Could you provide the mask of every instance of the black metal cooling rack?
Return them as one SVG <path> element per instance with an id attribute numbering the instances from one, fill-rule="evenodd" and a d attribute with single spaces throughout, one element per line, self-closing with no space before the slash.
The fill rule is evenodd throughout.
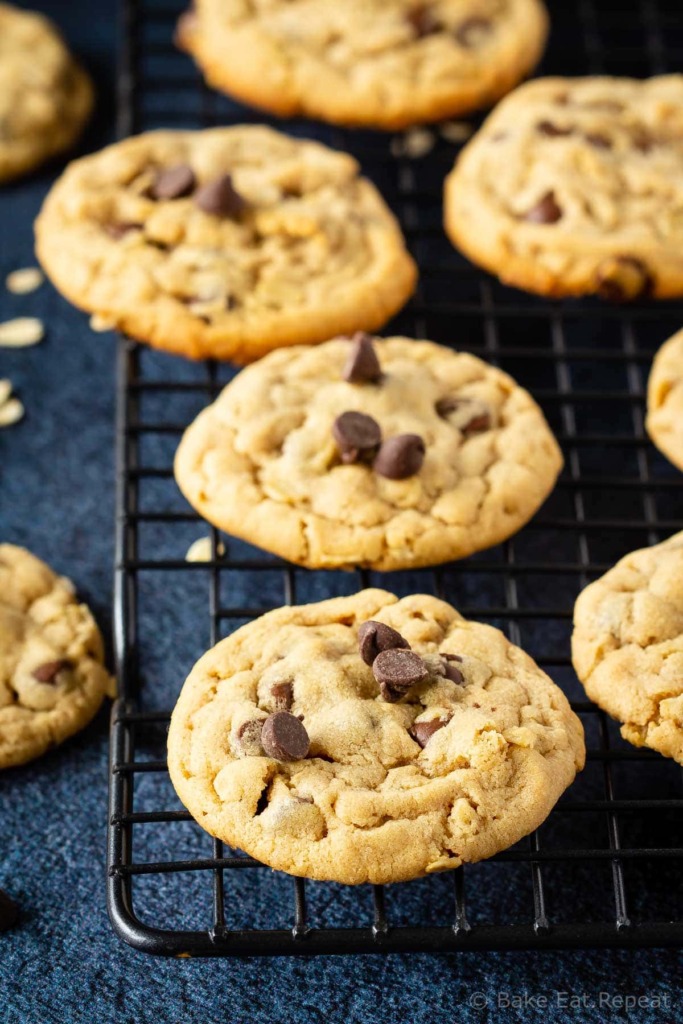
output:
<path id="1" fill-rule="evenodd" d="M 144 951 L 175 956 L 682 945 L 683 794 L 680 769 L 672 762 L 623 743 L 615 725 L 583 697 L 568 658 L 572 604 L 579 590 L 627 551 L 659 540 L 683 526 L 681 477 L 649 444 L 643 430 L 644 386 L 652 353 L 683 320 L 681 304 L 614 308 L 593 301 L 550 303 L 503 287 L 468 264 L 448 245 L 441 228 L 441 185 L 458 148 L 441 139 L 423 160 L 398 155 L 390 137 L 294 121 L 285 128 L 353 152 L 396 210 L 422 273 L 418 295 L 388 329 L 468 349 L 507 369 L 540 400 L 566 454 L 566 469 L 551 499 L 527 529 L 501 547 L 438 570 L 396 574 L 305 572 L 215 532 L 189 510 L 172 482 L 172 457 L 182 430 L 232 375 L 228 366 L 190 364 L 121 341 L 118 361 L 116 643 L 121 694 L 112 716 L 108 896 L 113 926 L 124 939 Z M 205 648 L 269 607 L 352 592 L 371 583 L 406 593 L 425 590 L 447 598 L 465 614 L 495 624 L 528 650 L 566 691 L 586 725 L 588 766 L 540 830 L 489 862 L 400 886 L 354 888 L 287 878 L 206 836 L 178 803 L 167 778 L 165 738 L 169 714 L 186 673 Z M 120 135 L 155 127 L 195 127 L 265 118 L 205 89 L 189 61 L 170 42 L 181 3 L 130 0 L 122 5 L 123 39 L 119 92 Z M 542 72 L 572 75 L 586 72 L 644 75 L 677 69 L 683 58 L 683 20 L 677 0 L 623 0 L 619 5 L 553 0 L 553 35 Z M 186 563 L 186 547 L 199 536 L 210 537 L 212 560 L 207 563 Z"/>

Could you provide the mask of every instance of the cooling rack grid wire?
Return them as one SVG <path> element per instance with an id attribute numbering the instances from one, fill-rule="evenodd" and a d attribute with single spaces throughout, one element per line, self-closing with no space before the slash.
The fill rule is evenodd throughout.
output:
<path id="1" fill-rule="evenodd" d="M 681 770 L 672 762 L 623 743 L 615 724 L 585 699 L 568 657 L 572 605 L 579 590 L 627 551 L 662 539 L 682 527 L 680 475 L 650 446 L 643 431 L 644 387 L 652 354 L 683 320 L 683 305 L 665 304 L 617 308 L 591 301 L 550 303 L 501 286 L 466 263 L 448 244 L 441 229 L 441 186 L 458 148 L 442 139 L 423 160 L 394 156 L 391 137 L 292 121 L 284 128 L 352 152 L 395 210 L 422 272 L 418 295 L 387 330 L 450 344 L 482 356 L 511 373 L 540 400 L 565 452 L 566 468 L 556 490 L 534 521 L 513 539 L 489 552 L 434 570 L 395 574 L 306 572 L 231 539 L 220 536 L 188 509 L 173 482 L 172 458 L 182 430 L 235 372 L 227 365 L 191 364 L 120 340 L 118 366 L 116 589 L 116 648 L 121 694 L 112 714 L 108 897 L 113 925 L 125 940 L 151 953 L 175 956 L 678 945 L 683 943 L 683 798 Z M 384 586 L 401 594 L 419 591 L 442 595 L 468 616 L 497 625 L 532 654 L 569 695 L 585 726 L 589 750 L 587 768 L 537 833 L 487 863 L 385 889 L 309 882 L 277 874 L 207 836 L 180 806 L 168 780 L 164 749 L 169 714 L 187 670 L 207 647 L 270 607 L 348 593 L 368 585 Z M 119 85 L 119 135 L 157 127 L 191 127 L 269 120 L 206 89 L 188 58 L 174 49 L 171 34 L 182 4 L 129 0 L 122 7 L 123 44 Z M 558 74 L 609 73 L 641 76 L 680 68 L 683 55 L 683 22 L 676 0 L 623 0 L 618 13 L 594 0 L 552 1 L 553 35 L 541 72 Z M 201 535 L 211 538 L 212 561 L 187 564 L 185 550 Z"/>

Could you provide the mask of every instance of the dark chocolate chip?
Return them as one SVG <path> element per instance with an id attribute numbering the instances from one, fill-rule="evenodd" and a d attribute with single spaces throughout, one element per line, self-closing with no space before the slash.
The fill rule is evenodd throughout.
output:
<path id="1" fill-rule="evenodd" d="M 384 700 L 390 702 L 396 702 L 414 685 L 428 678 L 428 668 L 422 659 L 410 650 L 398 649 L 394 648 L 380 652 L 375 659 L 372 667 L 373 673 L 380 687 L 380 693 Z"/>
<path id="2" fill-rule="evenodd" d="M 556 202 L 554 193 L 552 191 L 545 194 L 543 198 L 524 215 L 524 219 L 529 222 L 539 224 L 551 224 L 560 220 L 562 216 L 562 209 Z"/>
<path id="3" fill-rule="evenodd" d="M 463 47 L 470 48 L 475 48 L 480 45 L 491 32 L 493 27 L 491 23 L 488 19 L 481 17 L 470 17 L 461 23 L 455 30 L 455 38 Z"/>
<path id="4" fill-rule="evenodd" d="M 261 738 L 263 725 L 263 720 L 254 719 L 245 721 L 238 729 L 236 736 L 237 742 L 245 754 L 253 756 L 261 756 L 263 751 Z"/>
<path id="5" fill-rule="evenodd" d="M 433 34 L 441 30 L 443 26 L 428 3 L 421 3 L 405 14 L 408 21 L 418 38 Z"/>
<path id="6" fill-rule="evenodd" d="M 301 760 L 308 755 L 310 743 L 307 731 L 298 718 L 286 711 L 279 711 L 272 714 L 265 720 L 262 731 L 261 739 L 264 750 L 267 755 L 279 761 L 290 762 Z"/>
<path id="7" fill-rule="evenodd" d="M 546 120 L 539 122 L 536 126 L 536 130 L 541 134 L 548 137 L 564 137 L 572 135 L 574 130 L 573 128 L 563 128 L 556 125 L 553 122 Z"/>
<path id="8" fill-rule="evenodd" d="M 381 369 L 371 336 L 359 331 L 352 339 L 352 348 L 343 371 L 343 379 L 353 383 L 376 382 L 380 380 L 382 375 Z"/>
<path id="9" fill-rule="evenodd" d="M 612 141 L 605 135 L 601 133 L 588 133 L 585 137 L 590 144 L 596 148 L 608 150 L 612 149 Z"/>
<path id="10" fill-rule="evenodd" d="M 273 704 L 278 711 L 282 710 L 287 711 L 291 709 L 293 701 L 293 685 L 291 681 L 289 682 L 282 682 L 276 683 L 271 686 L 271 695 L 273 700 Z"/>
<path id="11" fill-rule="evenodd" d="M 196 185 L 196 180 L 192 168 L 188 165 L 179 165 L 159 171 L 150 190 L 150 197 L 157 200 L 171 200 L 187 196 L 193 192 Z"/>
<path id="12" fill-rule="evenodd" d="M 456 424 L 463 434 L 467 437 L 490 429 L 492 425 L 492 419 L 490 413 L 476 410 L 481 408 L 468 399 L 457 398 L 453 396 L 447 396 L 437 401 L 435 406 L 437 414 L 446 419 L 454 412 L 461 411 L 464 415 L 458 418 L 463 421 Z M 467 406 L 472 406 L 471 416 L 467 418 Z"/>
<path id="13" fill-rule="evenodd" d="M 104 231 L 112 238 L 117 240 L 123 237 L 132 230 L 140 229 L 142 225 L 138 223 L 129 222 L 123 223 L 108 223 L 103 225 Z"/>
<path id="14" fill-rule="evenodd" d="M 226 174 L 200 187 L 196 192 L 194 197 L 196 205 L 206 213 L 224 217 L 236 217 L 243 212 L 247 205 L 245 201 L 234 188 L 231 176 Z"/>
<path id="15" fill-rule="evenodd" d="M 459 657 L 451 655 L 442 655 L 444 660 L 443 664 L 446 678 L 455 683 L 459 684 L 463 683 L 464 677 L 462 673 L 458 668 L 455 662 L 461 660 Z"/>
<path id="16" fill-rule="evenodd" d="M 19 918 L 19 906 L 5 891 L 0 889 L 0 932 L 11 929 L 17 922 Z"/>
<path id="17" fill-rule="evenodd" d="M 372 620 L 368 620 L 361 625 L 358 632 L 358 641 L 361 658 L 367 665 L 372 666 L 375 659 L 382 651 L 393 649 L 409 649 L 410 645 L 396 630 L 382 623 Z"/>
<path id="18" fill-rule="evenodd" d="M 425 747 L 433 735 L 448 723 L 442 719 L 433 719 L 425 722 L 414 723 L 410 730 L 410 734 L 421 747 Z"/>
<path id="19" fill-rule="evenodd" d="M 52 684 L 56 683 L 56 677 L 62 671 L 70 667 L 70 662 L 65 659 L 60 659 L 47 662 L 42 664 L 33 670 L 32 674 L 34 678 L 40 682 Z"/>
<path id="20" fill-rule="evenodd" d="M 405 479 L 418 473 L 424 461 L 426 448 L 423 438 L 416 434 L 403 434 L 388 438 L 382 443 L 373 465 L 374 470 L 380 475 L 392 479 Z"/>
<path id="21" fill-rule="evenodd" d="M 341 456 L 343 462 L 348 463 L 356 462 L 364 456 L 373 456 L 381 443 L 381 430 L 378 423 L 371 417 L 362 413 L 354 411 L 348 411 L 337 417 L 333 424 L 332 429 L 333 436 L 339 448 Z"/>
<path id="22" fill-rule="evenodd" d="M 648 296 L 652 291 L 654 282 L 646 265 L 638 258 L 627 256 L 620 256 L 604 260 L 597 268 L 596 277 L 596 290 L 599 295 L 606 300 L 618 303 L 630 302 Z"/>

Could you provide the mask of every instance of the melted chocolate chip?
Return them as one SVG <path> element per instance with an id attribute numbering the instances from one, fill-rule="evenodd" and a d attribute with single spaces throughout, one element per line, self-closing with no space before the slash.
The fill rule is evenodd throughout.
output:
<path id="1" fill-rule="evenodd" d="M 493 27 L 491 21 L 482 17 L 470 17 L 461 23 L 455 30 L 455 38 L 464 48 L 476 48 L 484 42 L 486 38 L 492 31 Z"/>
<path id="2" fill-rule="evenodd" d="M 5 891 L 0 889 L 0 932 L 11 929 L 17 922 L 19 918 L 19 906 Z"/>
<path id="3" fill-rule="evenodd" d="M 151 198 L 158 200 L 170 200 L 187 196 L 193 192 L 196 184 L 194 172 L 189 165 L 179 165 L 162 170 L 158 173 L 150 191 Z"/>
<path id="4" fill-rule="evenodd" d="M 388 438 L 382 443 L 373 465 L 374 470 L 380 475 L 390 479 L 405 479 L 418 473 L 424 461 L 426 449 L 424 441 L 418 434 L 403 434 Z"/>
<path id="5" fill-rule="evenodd" d="M 108 223 L 103 225 L 104 231 L 112 238 L 117 240 L 123 237 L 132 230 L 140 229 L 142 225 L 138 223 L 129 222 L 123 223 Z"/>
<path id="6" fill-rule="evenodd" d="M 539 122 L 536 126 L 536 130 L 541 134 L 548 137 L 564 137 L 572 135 L 574 130 L 573 128 L 563 128 L 556 125 L 553 122 L 546 120 Z"/>
<path id="7" fill-rule="evenodd" d="M 375 659 L 382 651 L 393 649 L 409 649 L 410 645 L 396 630 L 382 623 L 372 620 L 368 620 L 361 625 L 358 632 L 358 641 L 361 658 L 367 665 L 372 666 Z"/>
<path id="8" fill-rule="evenodd" d="M 344 380 L 354 383 L 375 382 L 380 381 L 382 374 L 381 369 L 371 336 L 363 332 L 359 332 L 352 338 L 352 348 L 342 374 Z"/>
<path id="9" fill-rule="evenodd" d="M 293 701 L 293 683 L 286 681 L 273 684 L 270 691 L 272 696 L 273 704 L 278 711 L 283 710 L 288 711 L 291 709 Z"/>
<path id="10" fill-rule="evenodd" d="M 599 295 L 606 300 L 618 303 L 630 302 L 648 296 L 652 291 L 654 282 L 646 265 L 640 260 L 634 257 L 626 256 L 620 256 L 604 260 L 597 268 L 596 277 L 596 290 Z"/>
<path id="11" fill-rule="evenodd" d="M 447 396 L 437 401 L 435 405 L 436 413 L 443 418 L 452 418 L 453 425 L 460 430 L 467 439 L 474 434 L 489 430 L 492 425 L 492 416 L 484 407 L 482 410 L 482 403 L 465 398 L 457 398 L 453 396 Z"/>
<path id="12" fill-rule="evenodd" d="M 265 753 L 272 758 L 284 762 L 291 762 L 300 760 L 305 758 L 309 751 L 310 743 L 307 731 L 298 718 L 286 711 L 278 711 L 268 717 L 264 722 L 261 736 L 261 740 Z"/>
<path id="13" fill-rule="evenodd" d="M 410 730 L 410 734 L 421 747 L 425 747 L 433 735 L 447 724 L 447 721 L 442 719 L 433 719 L 425 722 L 418 722 L 414 723 Z"/>
<path id="14" fill-rule="evenodd" d="M 337 417 L 333 424 L 332 430 L 333 436 L 339 448 L 342 461 L 346 463 L 356 462 L 365 456 L 373 456 L 381 443 L 381 430 L 378 423 L 371 417 L 360 412 L 348 411 Z"/>
<path id="15" fill-rule="evenodd" d="M 60 659 L 47 662 L 42 664 L 33 670 L 32 674 L 34 678 L 40 682 L 50 684 L 56 684 L 56 678 L 60 672 L 70 667 L 70 662 L 65 659 Z"/>
<path id="16" fill-rule="evenodd" d="M 612 149 L 612 141 L 605 135 L 601 133 L 587 133 L 585 137 L 590 144 L 596 148 L 601 149 L 608 150 Z"/>
<path id="17" fill-rule="evenodd" d="M 414 685 L 426 679 L 428 675 L 427 667 L 421 658 L 410 650 L 398 649 L 391 649 L 380 652 L 373 662 L 372 671 L 379 685 L 382 698 L 388 702 L 397 702 Z"/>
<path id="18" fill-rule="evenodd" d="M 263 720 L 252 719 L 245 722 L 238 728 L 236 736 L 237 743 L 244 753 L 251 756 L 262 756 L 263 750 L 261 739 L 263 724 Z"/>
<path id="19" fill-rule="evenodd" d="M 420 38 L 439 32 L 443 27 L 441 23 L 428 3 L 420 3 L 409 11 L 406 15 L 407 20 L 413 29 L 416 36 Z"/>
<path id="20" fill-rule="evenodd" d="M 200 187 L 196 192 L 194 197 L 196 205 L 206 213 L 222 217 L 229 217 L 234 218 L 240 215 L 246 208 L 247 204 L 233 186 L 231 176 L 226 174 Z"/>
<path id="21" fill-rule="evenodd" d="M 455 683 L 460 684 L 464 682 L 464 677 L 462 673 L 457 667 L 456 662 L 461 662 L 462 660 L 458 655 L 442 654 L 444 670 L 446 678 Z"/>
<path id="22" fill-rule="evenodd" d="M 560 220 L 562 216 L 562 209 L 556 202 L 554 193 L 552 191 L 547 193 L 537 204 L 527 211 L 523 218 L 528 222 L 539 224 L 551 224 Z"/>

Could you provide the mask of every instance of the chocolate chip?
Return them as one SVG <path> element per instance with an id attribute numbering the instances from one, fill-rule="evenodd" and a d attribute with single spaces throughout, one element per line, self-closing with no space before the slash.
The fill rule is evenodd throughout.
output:
<path id="1" fill-rule="evenodd" d="M 633 132 L 631 141 L 634 148 L 642 154 L 648 154 L 656 146 L 656 140 L 651 134 L 644 129 L 640 128 L 636 128 Z"/>
<path id="2" fill-rule="evenodd" d="M 573 128 L 562 128 L 547 120 L 539 122 L 536 126 L 536 130 L 541 134 L 548 137 L 564 137 L 572 135 L 574 130 Z"/>
<path id="3" fill-rule="evenodd" d="M 443 26 L 428 3 L 421 3 L 409 11 L 406 15 L 407 20 L 413 29 L 418 38 L 433 34 L 441 30 Z"/>
<path id="4" fill-rule="evenodd" d="M 19 918 L 19 906 L 4 890 L 0 889 L 0 932 L 11 929 L 17 922 Z"/>
<path id="5" fill-rule="evenodd" d="M 381 430 L 378 423 L 371 417 L 360 412 L 348 411 L 337 417 L 333 424 L 332 429 L 333 436 L 339 448 L 342 460 L 346 463 L 353 463 L 365 456 L 373 456 L 381 443 Z"/>
<path id="6" fill-rule="evenodd" d="M 236 217 L 243 212 L 247 205 L 245 201 L 233 187 L 231 175 L 226 174 L 204 185 L 197 190 L 194 197 L 196 205 L 206 213 L 224 217 Z"/>
<path id="7" fill-rule="evenodd" d="M 170 200 L 187 196 L 194 191 L 196 180 L 192 168 L 188 165 L 179 165 L 159 171 L 150 190 L 150 197 L 157 200 Z"/>
<path id="8" fill-rule="evenodd" d="M 492 425 L 492 416 L 486 409 L 482 407 L 483 403 L 465 398 L 457 398 L 453 396 L 447 396 L 437 401 L 435 408 L 438 415 L 451 420 L 454 426 L 459 429 L 467 439 L 474 434 L 489 430 Z"/>
<path id="9" fill-rule="evenodd" d="M 270 715 L 264 722 L 261 737 L 262 744 L 266 754 L 274 759 L 285 762 L 291 762 L 303 759 L 308 755 L 310 743 L 306 729 L 298 718 L 286 711 L 279 711 Z"/>
<path id="10" fill-rule="evenodd" d="M 352 348 L 343 371 L 343 379 L 353 383 L 376 382 L 381 379 L 382 374 L 381 369 L 371 336 L 363 332 L 359 332 L 352 338 Z"/>
<path id="11" fill-rule="evenodd" d="M 140 229 L 142 225 L 138 223 L 129 222 L 123 223 L 108 223 L 103 225 L 104 231 L 111 237 L 117 240 L 123 237 L 132 230 Z"/>
<path id="12" fill-rule="evenodd" d="M 442 654 L 444 669 L 446 678 L 455 683 L 460 684 L 464 682 L 464 677 L 462 673 L 457 667 L 456 662 L 461 662 L 462 660 L 458 655 Z"/>
<path id="13" fill-rule="evenodd" d="M 372 668 L 375 678 L 379 684 L 381 695 L 385 701 L 396 702 L 415 684 L 420 682 L 428 677 L 428 669 L 422 659 L 411 651 L 402 649 L 389 649 L 379 653 L 375 659 Z"/>
<path id="14" fill-rule="evenodd" d="M 414 723 L 410 730 L 410 734 L 423 749 L 434 734 L 446 725 L 448 721 L 441 719 L 433 719 L 425 722 L 418 722 Z"/>
<path id="15" fill-rule="evenodd" d="M 605 135 L 601 133 L 588 133 L 585 137 L 590 144 L 596 148 L 608 150 L 612 149 L 612 141 Z"/>
<path id="16" fill-rule="evenodd" d="M 57 675 L 62 671 L 70 667 L 70 662 L 65 659 L 60 659 L 44 663 L 33 670 L 32 674 L 35 679 L 42 683 L 55 684 Z"/>
<path id="17" fill-rule="evenodd" d="M 373 468 L 379 475 L 392 479 L 405 479 L 418 473 L 424 461 L 426 450 L 424 440 L 418 434 L 403 434 L 388 438 L 382 444 L 373 464 Z"/>
<path id="18" fill-rule="evenodd" d="M 540 224 L 549 224 L 554 223 L 561 219 L 562 215 L 562 210 L 556 201 L 554 193 L 552 191 L 545 194 L 542 199 L 525 214 L 524 219 L 528 222 Z"/>
<path id="19" fill-rule="evenodd" d="M 368 620 L 361 625 L 358 632 L 358 641 L 361 658 L 367 665 L 372 666 L 375 659 L 382 651 L 393 649 L 410 649 L 410 644 L 396 630 L 382 623 L 372 620 Z"/>
<path id="20" fill-rule="evenodd" d="M 262 736 L 263 720 L 253 719 L 244 722 L 238 729 L 236 735 L 237 744 L 245 754 L 252 756 L 262 756 L 263 750 L 261 736 Z"/>
<path id="21" fill-rule="evenodd" d="M 492 24 L 488 19 L 481 17 L 471 17 L 462 22 L 455 31 L 455 38 L 463 47 L 470 48 L 474 48 L 480 45 L 492 31 Z"/>
<path id="22" fill-rule="evenodd" d="M 272 685 L 270 690 L 274 706 L 278 711 L 282 710 L 287 711 L 291 709 L 293 701 L 293 686 L 292 682 L 280 682 Z"/>
<path id="23" fill-rule="evenodd" d="M 618 303 L 624 303 L 648 296 L 652 291 L 654 282 L 648 269 L 642 261 L 634 257 L 626 256 L 619 256 L 604 260 L 597 268 L 596 277 L 596 290 L 599 295 L 606 300 Z"/>

